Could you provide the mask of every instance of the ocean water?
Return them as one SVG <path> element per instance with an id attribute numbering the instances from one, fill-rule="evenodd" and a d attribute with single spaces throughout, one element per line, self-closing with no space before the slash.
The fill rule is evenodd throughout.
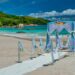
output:
<path id="1" fill-rule="evenodd" d="M 34 34 L 45 35 L 47 31 L 47 25 L 41 25 L 37 26 L 26 26 L 21 29 L 15 28 L 0 28 L 0 32 L 13 33 L 29 33 L 30 35 L 30 33 Z"/>

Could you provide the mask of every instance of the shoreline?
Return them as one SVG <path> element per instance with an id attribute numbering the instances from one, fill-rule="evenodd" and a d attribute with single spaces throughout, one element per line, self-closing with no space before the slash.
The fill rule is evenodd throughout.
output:
<path id="1" fill-rule="evenodd" d="M 6 33 L 0 33 L 0 36 L 11 37 L 20 39 L 29 40 L 31 41 L 34 36 L 35 38 L 36 39 L 34 40 L 39 41 L 40 36 L 37 34 L 31 34 L 19 33 L 12 33 L 14 34 Z M 44 42 L 46 40 L 46 36 L 41 36 L 41 37 L 43 40 Z"/>

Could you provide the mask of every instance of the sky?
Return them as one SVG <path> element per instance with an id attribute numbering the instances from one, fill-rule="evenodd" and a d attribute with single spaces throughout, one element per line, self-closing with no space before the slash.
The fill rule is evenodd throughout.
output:
<path id="1" fill-rule="evenodd" d="M 41 16 L 42 17 L 55 15 L 66 14 L 70 14 L 68 15 L 73 14 L 75 14 L 75 0 L 0 0 L 0 11 L 2 11 L 9 14 L 19 15 L 23 15 L 36 16 L 36 17 Z"/>

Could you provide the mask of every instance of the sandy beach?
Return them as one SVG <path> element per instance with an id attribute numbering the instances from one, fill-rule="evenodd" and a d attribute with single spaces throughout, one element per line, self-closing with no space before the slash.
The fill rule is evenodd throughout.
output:
<path id="1" fill-rule="evenodd" d="M 23 52 L 21 52 L 21 60 L 24 61 L 30 58 L 31 55 L 31 51 L 32 51 L 32 40 L 31 40 L 31 37 L 26 36 L 22 34 L 17 34 L 13 36 L 13 35 L 10 34 L 7 34 L 7 35 L 2 35 L 2 34 L 0 35 L 0 59 L 2 60 L 0 61 L 0 68 L 3 68 L 17 63 L 17 60 L 18 60 L 18 41 L 22 41 L 23 44 L 24 46 L 24 51 Z M 39 42 L 36 36 L 36 44 L 37 44 L 38 48 L 36 48 L 36 52 L 34 52 L 34 54 L 32 55 L 33 58 L 35 56 L 37 57 L 37 54 L 39 54 L 40 53 L 40 50 L 41 50 L 41 53 L 43 53 L 42 50 L 39 48 Z M 43 39 L 43 43 L 45 47 L 46 42 L 45 39 Z M 29 38 L 27 39 L 27 37 Z M 10 35 L 8 36 L 8 35 Z M 16 37 L 16 36 L 18 36 Z M 18 38 L 19 37 L 19 38 Z M 45 37 L 44 38 L 45 38 Z M 54 40 L 55 41 L 55 40 Z"/>
<path id="2" fill-rule="evenodd" d="M 24 45 L 24 49 L 26 49 L 22 52 L 21 53 L 21 60 L 24 61 L 30 58 L 32 46 L 32 44 L 31 40 L 23 39 L 12 37 L 4 36 L 0 36 L 0 69 L 3 68 L 10 66 L 17 63 L 18 57 L 17 59 L 18 51 L 18 41 L 21 40 L 22 41 Z M 69 56 L 64 58 L 60 60 L 55 62 L 54 65 L 45 66 L 38 69 L 29 73 L 23 75 L 39 75 L 37 74 L 42 75 L 42 74 L 45 75 L 51 75 L 49 74 L 54 75 L 75 75 L 75 70 L 74 72 L 75 66 L 75 59 L 74 61 L 75 54 L 73 55 L 74 54 L 69 54 Z M 38 50 L 32 55 L 35 56 L 37 57 L 37 55 L 40 51 L 40 48 L 35 49 Z M 39 42 L 37 41 L 36 40 L 37 46 L 39 46 Z M 44 44 L 45 46 L 45 41 Z"/>
<path id="3" fill-rule="evenodd" d="M 18 51 L 18 42 L 19 40 L 23 42 L 24 47 L 24 51 L 22 52 L 21 53 L 21 60 L 23 61 L 29 59 L 31 54 L 32 46 L 32 42 L 29 40 L 22 39 L 11 37 L 4 36 L 0 36 L 0 68 L 8 67 L 9 66 L 17 63 L 18 57 L 17 59 Z M 37 56 L 37 53 L 35 53 L 34 56 Z M 37 45 L 39 45 L 38 41 L 37 40 Z M 40 50 L 38 48 L 35 50 Z"/>
<path id="4" fill-rule="evenodd" d="M 61 60 L 55 62 L 54 65 L 51 65 L 40 68 L 34 71 L 27 74 L 23 74 L 26 75 L 39 75 L 37 74 L 42 75 L 75 75 L 75 59 L 74 61 L 75 57 L 75 53 L 73 56 L 73 54 L 69 54 L 69 56 L 64 58 Z"/>

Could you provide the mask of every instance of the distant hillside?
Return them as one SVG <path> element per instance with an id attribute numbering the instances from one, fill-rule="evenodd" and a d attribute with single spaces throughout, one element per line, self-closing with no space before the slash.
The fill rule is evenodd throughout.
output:
<path id="1" fill-rule="evenodd" d="M 43 25 L 48 23 L 49 21 L 45 19 L 41 18 L 37 18 L 26 16 L 19 16 L 11 15 L 1 12 L 0 13 L 0 27 L 3 26 L 18 26 L 20 23 L 26 25 L 32 25 L 30 24 L 37 25 Z"/>

